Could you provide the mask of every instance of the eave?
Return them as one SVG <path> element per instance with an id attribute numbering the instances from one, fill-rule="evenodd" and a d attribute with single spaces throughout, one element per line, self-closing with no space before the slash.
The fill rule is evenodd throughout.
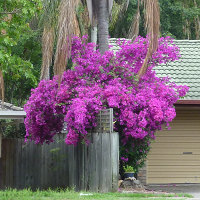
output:
<path id="1" fill-rule="evenodd" d="M 174 104 L 177 105 L 200 105 L 200 100 L 179 100 Z"/>
<path id="2" fill-rule="evenodd" d="M 24 119 L 26 116 L 26 112 L 24 111 L 0 111 L 0 119 Z"/>

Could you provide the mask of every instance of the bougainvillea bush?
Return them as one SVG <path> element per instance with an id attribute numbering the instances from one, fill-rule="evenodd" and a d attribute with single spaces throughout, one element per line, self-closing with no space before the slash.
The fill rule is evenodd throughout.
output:
<path id="1" fill-rule="evenodd" d="M 159 39 L 159 46 L 157 51 L 149 62 L 149 68 L 144 76 L 138 80 L 137 73 L 142 65 L 147 52 L 148 44 L 148 38 L 139 37 L 133 42 L 119 41 L 120 50 L 116 53 L 110 50 L 103 55 L 94 50 L 94 44 L 86 42 L 88 37 L 79 38 L 74 36 L 73 40 L 72 53 L 73 68 L 64 72 L 60 86 L 58 86 L 58 78 L 54 76 L 53 80 L 45 81 L 41 81 L 36 89 L 33 89 L 30 98 L 25 106 L 25 110 L 27 114 L 25 121 L 26 129 L 26 139 L 34 140 L 37 143 L 48 143 L 53 141 L 53 136 L 62 130 L 64 121 L 67 125 L 66 144 L 71 144 L 76 145 L 80 140 L 89 143 L 87 135 L 89 130 L 97 126 L 96 121 L 96 116 L 101 109 L 114 108 L 114 130 L 120 133 L 121 153 L 121 160 L 135 166 L 139 166 L 139 162 L 148 150 L 151 139 L 154 139 L 154 135 L 156 131 L 161 129 L 163 124 L 169 127 L 169 123 L 173 120 L 176 115 L 175 109 L 173 105 L 177 100 L 185 95 L 188 89 L 188 86 L 179 86 L 172 82 L 167 78 L 158 78 L 153 68 L 160 64 L 177 60 L 180 56 L 178 47 L 174 45 L 172 40 L 168 37 Z"/>

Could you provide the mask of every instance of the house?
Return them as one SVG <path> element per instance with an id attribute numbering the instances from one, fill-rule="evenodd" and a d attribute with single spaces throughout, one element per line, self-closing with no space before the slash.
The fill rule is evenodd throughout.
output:
<path id="1" fill-rule="evenodd" d="M 145 184 L 158 184 L 181 183 L 200 183 L 200 40 L 176 40 L 175 42 L 180 49 L 181 57 L 178 61 L 156 67 L 156 73 L 161 77 L 170 76 L 172 80 L 178 84 L 184 84 L 190 87 L 190 89 L 187 95 L 184 99 L 178 101 L 175 106 L 176 108 L 177 115 L 171 124 L 171 130 L 163 130 L 157 132 L 155 141 L 153 142 L 145 166 L 138 172 L 138 178 Z M 117 39 L 112 39 L 112 43 Z M 115 44 L 114 50 L 117 49 Z"/>
<path id="2" fill-rule="evenodd" d="M 0 119 L 9 119 L 22 120 L 24 119 L 26 115 L 25 111 L 23 111 L 23 109 L 19 107 L 13 105 L 9 103 L 3 102 L 0 99 Z M 1 148 L 2 140 L 2 134 L 0 131 L 0 159 L 1 157 L 1 152 L 2 146 Z"/>

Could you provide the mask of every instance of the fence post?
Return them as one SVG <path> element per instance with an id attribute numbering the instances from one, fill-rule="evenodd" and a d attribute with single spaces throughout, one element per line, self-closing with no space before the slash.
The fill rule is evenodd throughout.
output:
<path id="1" fill-rule="evenodd" d="M 84 184 L 85 188 L 83 189 L 98 192 L 108 192 L 117 191 L 118 187 L 119 162 L 119 136 L 117 132 L 113 132 L 113 109 L 107 109 L 101 111 L 98 117 L 98 125 L 94 132 L 91 133 L 91 142 L 86 148 L 87 153 L 84 157 L 84 162 L 80 163 L 78 170 L 79 170 L 83 167 L 86 173 L 84 176 L 84 180 L 86 183 Z M 83 180 L 83 176 L 77 178 L 80 180 Z M 80 146 L 76 147 L 79 148 L 78 151 L 82 151 L 81 150 Z M 77 175 L 82 173 L 77 171 Z M 77 187 L 77 191 L 81 189 Z M 86 179 L 87 175 L 89 177 Z"/>

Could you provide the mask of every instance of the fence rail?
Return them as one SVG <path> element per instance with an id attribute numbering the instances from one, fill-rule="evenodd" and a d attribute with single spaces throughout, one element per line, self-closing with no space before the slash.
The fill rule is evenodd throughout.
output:
<path id="1" fill-rule="evenodd" d="M 0 189 L 11 188 L 24 189 L 22 188 L 42 189 L 62 187 L 63 188 L 69 187 L 78 190 L 84 190 L 105 192 L 116 191 L 118 187 L 118 179 L 119 143 L 119 138 L 118 133 L 91 133 L 91 142 L 88 146 L 84 144 L 80 144 L 75 147 L 73 146 L 67 146 L 64 142 L 64 135 L 59 135 L 56 139 L 54 143 L 42 145 L 37 145 L 32 142 L 26 143 L 21 139 L 2 139 L 2 156 L 0 159 Z"/>

